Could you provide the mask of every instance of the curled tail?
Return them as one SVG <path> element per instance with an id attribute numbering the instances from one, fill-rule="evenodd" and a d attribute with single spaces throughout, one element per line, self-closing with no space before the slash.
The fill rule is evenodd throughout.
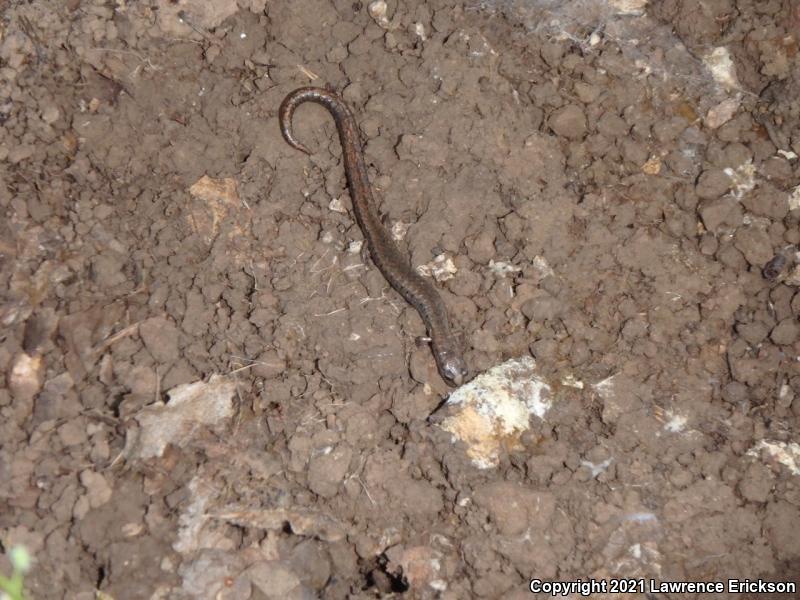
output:
<path id="1" fill-rule="evenodd" d="M 294 137 L 292 125 L 292 119 L 295 109 L 301 104 L 308 102 L 313 102 L 324 106 L 332 115 L 337 125 L 347 121 L 353 121 L 353 116 L 344 102 L 337 94 L 323 88 L 313 87 L 302 87 L 291 92 L 282 102 L 279 109 L 279 122 L 282 135 L 290 146 L 307 154 L 311 154 L 310 150 Z"/>

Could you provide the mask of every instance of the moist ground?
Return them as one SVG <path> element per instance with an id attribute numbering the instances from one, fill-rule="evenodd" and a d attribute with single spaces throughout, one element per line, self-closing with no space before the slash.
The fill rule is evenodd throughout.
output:
<path id="1" fill-rule="evenodd" d="M 688 0 L 459 3 L 451 0 L 367 3 L 340 1 L 130 1 L 0 2 L 0 208 L 0 541 L 4 549 L 24 543 L 37 559 L 28 581 L 32 598 L 199 598 L 528 597 L 527 580 L 628 577 L 711 581 L 739 577 L 800 581 L 799 277 L 796 261 L 800 215 L 800 10 L 793 0 Z M 295 133 L 315 154 L 304 157 L 280 138 L 276 109 L 289 90 L 311 83 L 340 91 L 357 116 L 381 212 L 415 265 L 429 265 L 458 329 L 464 331 L 470 368 L 479 373 L 510 358 L 532 354 L 543 377 L 560 382 L 550 411 L 491 469 L 479 470 L 450 436 L 426 419 L 447 393 L 427 347 L 414 344 L 423 323 L 370 263 L 352 218 L 334 125 L 322 108 L 304 105 L 295 116 Z M 180 389 L 188 414 L 153 408 Z M 169 444 L 151 432 L 164 423 L 178 423 Z"/>

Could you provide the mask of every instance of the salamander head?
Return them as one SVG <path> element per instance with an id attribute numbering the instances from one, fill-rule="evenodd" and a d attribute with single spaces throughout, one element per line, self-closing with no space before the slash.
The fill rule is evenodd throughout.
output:
<path id="1" fill-rule="evenodd" d="M 451 386 L 460 386 L 465 380 L 468 374 L 468 369 L 464 360 L 458 353 L 451 351 L 440 349 L 436 355 L 438 368 L 443 379 Z"/>

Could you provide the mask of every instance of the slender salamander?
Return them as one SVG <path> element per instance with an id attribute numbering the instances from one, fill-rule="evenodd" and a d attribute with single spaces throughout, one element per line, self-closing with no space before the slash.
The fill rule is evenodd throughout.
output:
<path id="1" fill-rule="evenodd" d="M 303 87 L 293 91 L 283 101 L 279 110 L 279 118 L 281 133 L 289 145 L 307 154 L 312 153 L 293 136 L 292 119 L 295 110 L 301 103 L 312 102 L 322 105 L 329 111 L 336 124 L 341 144 L 345 171 L 356 219 L 366 241 L 373 262 L 393 288 L 418 311 L 427 328 L 435 360 L 440 374 L 448 384 L 457 386 L 463 383 L 468 373 L 467 367 L 461 353 L 458 337 L 451 328 L 444 303 L 432 283 L 413 270 L 383 226 L 376 209 L 361 148 L 359 132 L 353 115 L 342 99 L 336 94 L 321 88 Z"/>

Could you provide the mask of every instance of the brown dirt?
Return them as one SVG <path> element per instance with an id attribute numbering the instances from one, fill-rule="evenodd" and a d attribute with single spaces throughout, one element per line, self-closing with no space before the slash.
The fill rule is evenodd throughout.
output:
<path id="1" fill-rule="evenodd" d="M 26 544 L 37 560 L 28 581 L 32 598 L 186 598 L 368 598 L 394 593 L 411 597 L 527 597 L 528 578 L 644 577 L 707 581 L 738 577 L 800 581 L 800 410 L 797 251 L 800 193 L 800 9 L 795 0 L 655 0 L 640 14 L 620 8 L 637 2 L 389 2 L 385 22 L 353 0 L 128 1 L 0 2 L 0 208 L 0 544 Z M 351 218 L 333 122 L 318 106 L 298 110 L 296 130 L 316 154 L 303 157 L 280 139 L 275 112 L 285 93 L 311 81 L 342 91 L 362 126 L 371 174 L 387 221 L 409 226 L 403 243 L 416 266 L 445 254 L 458 270 L 441 286 L 476 371 L 531 352 L 548 378 L 570 375 L 585 385 L 560 389 L 552 409 L 494 469 L 478 470 L 428 417 L 445 393 L 428 349 L 414 347 L 423 323 L 352 244 L 362 238 Z M 201 423 L 162 452 L 136 450 L 136 433 L 164 417 L 154 406 L 178 386 L 214 376 L 214 410 L 191 405 Z M 715 80 L 703 61 L 716 48 L 728 48 L 738 80 Z"/>

